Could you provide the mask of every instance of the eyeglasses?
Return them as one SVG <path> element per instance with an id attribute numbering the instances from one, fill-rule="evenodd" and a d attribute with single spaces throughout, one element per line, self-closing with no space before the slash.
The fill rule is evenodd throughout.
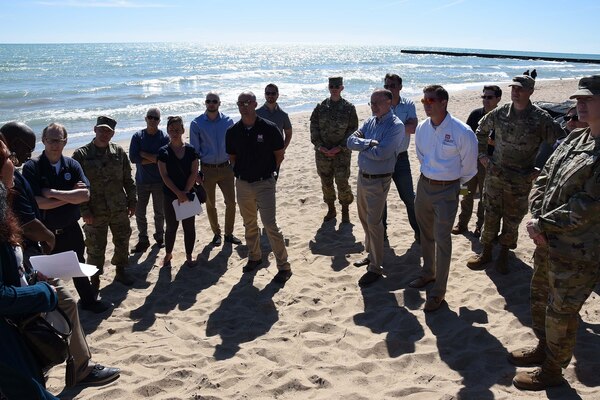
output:
<path id="1" fill-rule="evenodd" d="M 274 96 L 278 94 L 277 92 L 273 91 L 265 91 L 265 95 L 268 96 Z"/>
<path id="2" fill-rule="evenodd" d="M 251 101 L 239 101 L 236 103 L 238 106 L 239 107 L 247 107 L 253 102 Z"/>
<path id="3" fill-rule="evenodd" d="M 367 104 L 370 106 L 379 106 L 386 103 L 388 101 L 386 100 L 383 100 L 379 101 L 372 101 Z"/>
<path id="4" fill-rule="evenodd" d="M 160 117 L 153 116 L 151 115 L 147 115 L 146 118 L 150 119 L 148 120 L 160 121 Z"/>
<path id="5" fill-rule="evenodd" d="M 394 89 L 400 87 L 396 84 L 386 84 L 382 87 L 384 87 L 384 89 Z"/>
<path id="6" fill-rule="evenodd" d="M 568 115 L 563 117 L 564 121 L 568 122 L 572 120 L 573 121 L 575 122 L 579 120 L 578 115 L 576 114 L 574 115 Z"/>
<path id="7" fill-rule="evenodd" d="M 52 145 L 57 144 L 62 144 L 66 142 L 66 139 L 53 139 L 45 138 L 45 140 L 48 144 Z"/>
<path id="8" fill-rule="evenodd" d="M 420 100 L 423 105 L 430 105 L 434 103 L 440 99 L 434 98 L 424 98 Z"/>
<path id="9" fill-rule="evenodd" d="M 18 166 L 20 163 L 20 162 L 15 152 L 10 152 L 10 153 L 7 159 L 11 161 L 12 162 L 14 166 Z"/>
<path id="10" fill-rule="evenodd" d="M 329 85 L 329 89 L 339 89 L 341 86 L 342 85 Z"/>
<path id="11" fill-rule="evenodd" d="M 215 99 L 206 99 L 205 102 L 205 104 L 218 104 L 219 102 L 219 100 Z"/>
<path id="12" fill-rule="evenodd" d="M 495 98 L 496 98 L 496 96 L 490 95 L 483 95 L 482 94 L 481 99 L 491 100 Z"/>

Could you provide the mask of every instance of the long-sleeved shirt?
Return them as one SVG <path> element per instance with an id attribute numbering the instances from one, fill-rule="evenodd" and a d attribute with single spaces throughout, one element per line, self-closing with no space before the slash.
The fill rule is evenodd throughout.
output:
<path id="1" fill-rule="evenodd" d="M 394 169 L 401 142 L 405 135 L 405 129 L 404 125 L 398 117 L 390 111 L 388 113 L 379 118 L 373 116 L 365 120 L 359 131 L 351 135 L 347 141 L 347 147 L 351 150 L 359 151 L 358 158 L 358 165 L 361 172 L 374 175 L 392 173 Z M 372 140 L 376 140 L 379 144 L 370 146 Z M 363 137 L 357 136 L 358 132 L 361 132 Z"/>
<path id="2" fill-rule="evenodd" d="M 225 114 L 219 112 L 218 117 L 214 120 L 210 120 L 206 113 L 199 116 L 192 121 L 190 125 L 190 143 L 195 149 L 199 156 L 201 162 L 209 164 L 222 164 L 230 159 L 226 151 L 225 138 L 226 130 L 234 124 L 233 120 Z"/>
<path id="3" fill-rule="evenodd" d="M 468 125 L 448 114 L 439 126 L 434 127 L 429 117 L 417 126 L 415 134 L 415 144 L 417 156 L 421 165 L 420 171 L 427 178 L 443 181 L 451 181 L 459 179 L 461 183 L 465 183 L 477 174 L 478 145 L 477 138 Z"/>

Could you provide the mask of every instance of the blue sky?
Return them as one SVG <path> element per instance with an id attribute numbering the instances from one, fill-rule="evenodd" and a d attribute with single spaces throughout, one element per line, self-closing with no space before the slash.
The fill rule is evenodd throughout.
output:
<path id="1" fill-rule="evenodd" d="M 162 0 L 0 0 L 0 43 L 140 42 L 196 42 L 208 44 L 223 43 L 285 43 L 368 44 L 442 47 L 600 54 L 600 32 L 597 21 L 600 14 L 600 0 L 561 1 L 557 0 L 428 0 L 297 0 L 290 2 L 224 0 L 220 1 Z"/>

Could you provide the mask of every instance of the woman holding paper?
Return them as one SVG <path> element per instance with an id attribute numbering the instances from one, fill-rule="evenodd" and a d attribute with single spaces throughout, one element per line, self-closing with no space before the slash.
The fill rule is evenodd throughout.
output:
<path id="1" fill-rule="evenodd" d="M 13 157 L 3 142 L 0 142 L 0 217 L 0 393 L 9 399 L 57 399 L 44 389 L 44 379 L 41 369 L 26 346 L 17 330 L 8 324 L 4 317 L 18 318 L 19 315 L 28 314 L 53 310 L 56 306 L 58 301 L 56 293 L 52 287 L 45 282 L 38 282 L 34 284 L 24 272 L 19 266 L 22 262 L 22 252 L 19 244 L 21 240 L 18 223 L 8 205 L 8 187 L 12 187 L 14 170 Z"/>
<path id="2" fill-rule="evenodd" d="M 166 254 L 162 266 L 170 266 L 174 244 L 179 222 L 176 218 L 175 206 L 194 200 L 195 194 L 192 190 L 196 181 L 199 165 L 198 156 L 193 146 L 183 142 L 182 137 L 185 131 L 182 118 L 176 115 L 175 117 L 168 117 L 167 130 L 170 140 L 169 144 L 160 149 L 158 155 L 158 168 L 164 183 L 164 200 L 163 205 L 166 225 L 165 238 L 165 246 Z M 195 215 L 181 220 L 184 232 L 184 243 L 186 254 L 186 266 L 193 267 L 196 263 L 193 258 L 192 253 L 195 241 Z"/>

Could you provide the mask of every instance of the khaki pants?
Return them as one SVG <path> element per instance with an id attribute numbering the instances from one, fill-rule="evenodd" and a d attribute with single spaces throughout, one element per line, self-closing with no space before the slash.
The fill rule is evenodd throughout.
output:
<path id="1" fill-rule="evenodd" d="M 262 254 L 260 246 L 260 238 L 257 220 L 257 209 L 260 214 L 261 220 L 267 233 L 268 239 L 276 259 L 278 270 L 291 270 L 283 236 L 276 222 L 276 193 L 275 179 L 272 178 L 264 180 L 250 183 L 240 179 L 236 179 L 237 200 L 245 229 L 245 238 L 249 251 L 249 260 L 256 261 L 262 259 Z"/>
<path id="2" fill-rule="evenodd" d="M 236 204 L 235 199 L 234 176 L 232 169 L 230 165 L 221 167 L 203 167 L 202 171 L 204 175 L 204 181 L 203 185 L 206 191 L 207 196 L 206 201 L 206 207 L 207 215 L 213 234 L 217 235 L 221 235 L 221 229 L 218 220 L 215 199 L 216 186 L 218 185 L 223 195 L 225 206 L 225 235 L 231 235 L 233 231 L 235 219 L 235 208 Z"/>

